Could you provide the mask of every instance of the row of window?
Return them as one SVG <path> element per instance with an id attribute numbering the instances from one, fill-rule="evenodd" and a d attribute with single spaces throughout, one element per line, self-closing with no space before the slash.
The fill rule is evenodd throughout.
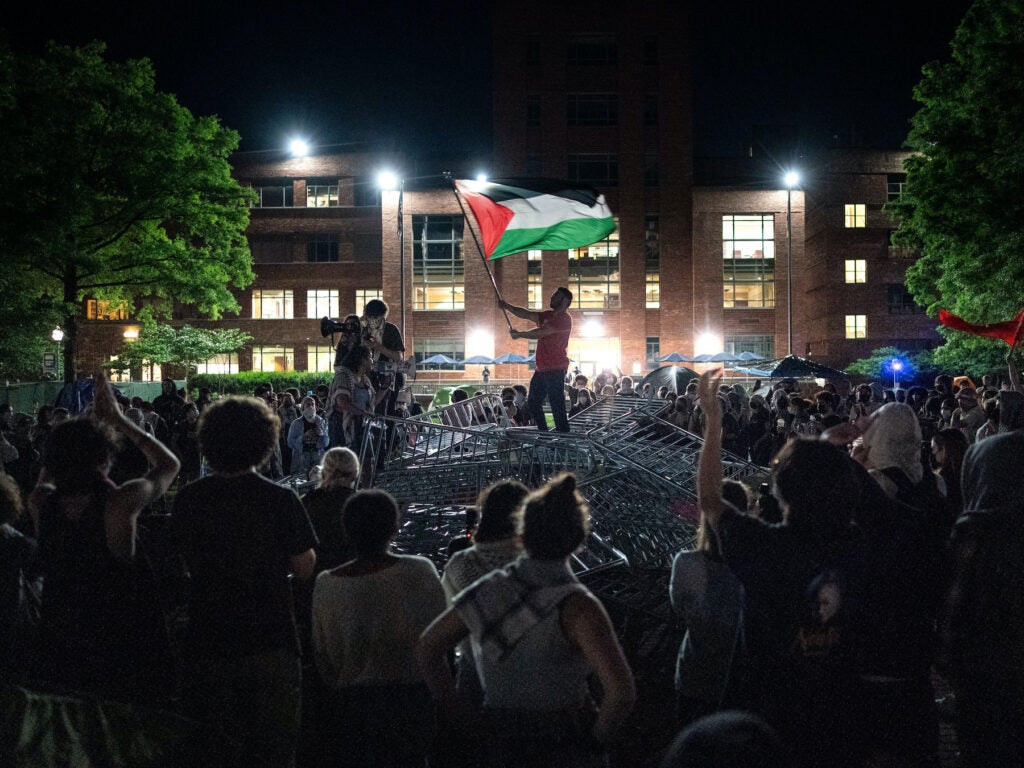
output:
<path id="1" fill-rule="evenodd" d="M 568 94 L 566 102 L 566 125 L 579 127 L 588 126 L 615 126 L 619 124 L 619 100 L 617 94 L 600 93 Z M 530 127 L 540 126 L 542 122 L 542 101 L 540 95 L 532 94 L 526 96 L 526 125 Z M 642 107 L 642 121 L 644 126 L 657 126 L 659 121 L 659 100 L 657 95 L 645 95 Z"/>
<path id="2" fill-rule="evenodd" d="M 294 292 L 290 289 L 254 289 L 252 293 L 252 319 L 274 320 L 294 319 Z M 307 303 L 307 318 L 314 319 L 325 317 L 338 318 L 340 314 L 340 292 L 335 289 L 311 289 L 306 291 Z M 378 289 L 356 289 L 354 295 L 354 314 L 362 315 L 363 309 L 368 301 L 382 298 L 382 291 Z"/>
<path id="3" fill-rule="evenodd" d="M 294 179 L 284 178 L 282 179 L 267 179 L 254 182 L 252 188 L 256 194 L 256 200 L 252 205 L 257 208 L 294 208 Z M 339 207 L 340 203 L 340 186 L 337 179 L 307 179 L 306 184 L 305 208 Z M 354 180 L 352 185 L 353 205 L 357 207 L 380 206 L 380 193 L 378 185 L 368 177 Z"/>
<path id="4" fill-rule="evenodd" d="M 619 63 L 618 44 L 614 35 L 583 34 L 570 37 L 566 50 L 566 60 L 569 64 L 586 66 L 599 65 L 613 65 Z M 642 61 L 644 65 L 657 65 L 659 60 L 657 36 L 645 36 L 642 42 Z M 536 65 L 541 63 L 541 41 L 539 36 L 532 35 L 526 38 L 525 51 L 526 64 Z"/>

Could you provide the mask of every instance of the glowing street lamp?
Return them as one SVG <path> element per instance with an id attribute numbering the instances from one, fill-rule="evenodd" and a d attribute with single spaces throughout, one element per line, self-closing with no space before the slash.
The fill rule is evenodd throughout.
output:
<path id="1" fill-rule="evenodd" d="M 783 178 L 787 188 L 787 308 L 788 342 L 787 354 L 792 356 L 793 350 L 793 280 L 792 257 L 792 232 L 791 209 L 791 198 L 792 188 L 797 185 L 800 176 L 794 171 L 788 171 Z"/>
<path id="2" fill-rule="evenodd" d="M 894 358 L 891 362 L 891 367 L 893 374 L 893 390 L 896 391 L 898 384 L 898 373 L 902 370 L 903 366 L 902 362 L 898 359 Z"/>
<path id="3" fill-rule="evenodd" d="M 58 380 L 61 380 L 62 364 L 62 342 L 65 334 L 58 324 L 52 331 L 50 335 L 52 340 L 57 344 L 57 376 Z"/>
<path id="4" fill-rule="evenodd" d="M 289 150 L 294 157 L 305 157 L 309 151 L 309 143 L 300 138 L 294 138 L 289 145 Z"/>

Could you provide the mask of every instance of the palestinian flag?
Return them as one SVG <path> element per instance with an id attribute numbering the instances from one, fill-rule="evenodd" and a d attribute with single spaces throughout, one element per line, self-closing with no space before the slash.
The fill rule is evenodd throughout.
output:
<path id="1" fill-rule="evenodd" d="M 953 314 L 944 309 L 940 309 L 938 321 L 943 325 L 966 333 L 993 338 L 1000 339 L 1012 346 L 1016 346 L 1021 337 L 1021 333 L 1024 328 L 1024 309 L 1021 310 L 1013 320 L 986 324 L 972 324 Z"/>
<path id="2" fill-rule="evenodd" d="M 570 182 L 541 179 L 530 179 L 504 183 L 456 180 L 456 186 L 468 203 L 476 219 L 483 238 L 484 251 L 489 260 L 528 250 L 560 250 L 585 246 L 603 239 L 616 229 L 613 216 L 603 196 L 593 189 L 576 187 Z"/>

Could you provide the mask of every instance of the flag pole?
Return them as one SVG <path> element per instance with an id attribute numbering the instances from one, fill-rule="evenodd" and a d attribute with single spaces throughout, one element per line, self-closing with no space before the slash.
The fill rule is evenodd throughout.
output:
<path id="1" fill-rule="evenodd" d="M 471 233 L 478 252 L 489 277 L 499 302 L 503 301 L 501 294 L 486 257 L 478 240 L 477 235 L 470 222 L 454 179 L 450 172 L 446 172 L 442 175 L 451 183 L 453 193 L 458 203 L 464 219 Z M 510 332 L 513 328 L 507 310 L 501 307 L 503 313 Z"/>

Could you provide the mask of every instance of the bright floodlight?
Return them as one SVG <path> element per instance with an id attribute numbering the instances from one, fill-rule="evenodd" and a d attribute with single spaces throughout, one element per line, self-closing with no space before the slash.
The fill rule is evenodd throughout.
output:
<path id="1" fill-rule="evenodd" d="M 903 364 L 899 359 L 892 359 L 891 366 L 894 371 L 898 371 L 902 370 Z"/>
<path id="2" fill-rule="evenodd" d="M 64 333 L 60 326 L 56 326 L 51 332 L 51 339 L 59 344 L 63 339 L 65 334 Z"/>
<path id="3" fill-rule="evenodd" d="M 794 171 L 790 171 L 785 174 L 784 178 L 784 182 L 787 187 L 791 188 L 797 185 L 799 178 L 798 174 Z"/>
<path id="4" fill-rule="evenodd" d="M 290 143 L 289 148 L 292 155 L 296 157 L 303 157 L 307 155 L 309 150 L 308 144 L 305 140 L 299 139 L 293 139 Z"/>
<path id="5" fill-rule="evenodd" d="M 699 334 L 695 342 L 695 354 L 714 354 L 719 351 L 722 345 L 720 339 L 716 334 L 709 332 L 704 332 Z"/>
<path id="6" fill-rule="evenodd" d="M 398 179 L 396 175 L 389 171 L 383 171 L 378 176 L 378 185 L 381 190 L 395 190 L 398 186 Z"/>
<path id="7" fill-rule="evenodd" d="M 481 183 L 485 183 L 486 182 L 488 177 L 485 173 L 478 173 L 476 176 L 476 181 Z"/>

